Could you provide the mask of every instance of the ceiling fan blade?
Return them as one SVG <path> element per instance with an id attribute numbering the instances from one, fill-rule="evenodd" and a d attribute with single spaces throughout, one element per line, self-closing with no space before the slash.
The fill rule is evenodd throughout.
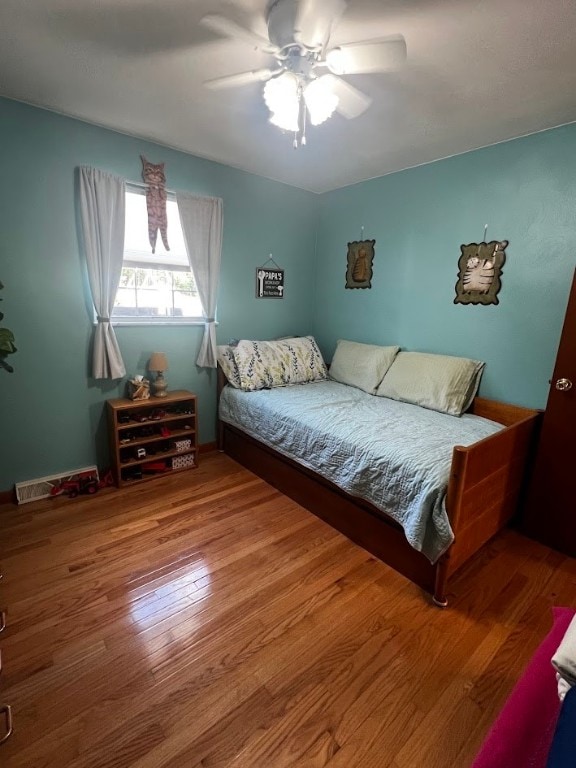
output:
<path id="1" fill-rule="evenodd" d="M 332 29 L 337 23 L 347 7 L 347 0 L 300 0 L 296 17 L 294 35 L 296 41 L 312 48 L 323 48 L 327 42 Z"/>
<path id="2" fill-rule="evenodd" d="M 199 20 L 201 24 L 212 31 L 229 38 L 242 40 L 264 52 L 273 54 L 278 52 L 279 48 L 264 37 L 241 25 L 229 18 L 218 14 L 207 14 Z"/>
<path id="3" fill-rule="evenodd" d="M 392 71 L 401 67 L 406 59 L 406 44 L 404 38 L 400 36 L 394 39 L 346 44 L 335 48 L 329 51 L 326 56 L 326 64 L 332 73 L 339 75 L 360 74 Z"/>
<path id="4" fill-rule="evenodd" d="M 273 73 L 272 69 L 264 68 L 265 69 L 254 70 L 220 77 L 208 80 L 203 83 L 205 87 L 215 90 L 246 85 L 256 82 L 264 82 L 268 80 L 272 77 Z"/>
<path id="5" fill-rule="evenodd" d="M 338 112 L 348 119 L 352 119 L 357 117 L 364 113 L 372 103 L 372 99 L 367 95 L 344 80 L 331 74 L 325 74 L 321 79 L 329 79 L 332 91 L 338 98 L 338 104 L 336 108 Z"/>

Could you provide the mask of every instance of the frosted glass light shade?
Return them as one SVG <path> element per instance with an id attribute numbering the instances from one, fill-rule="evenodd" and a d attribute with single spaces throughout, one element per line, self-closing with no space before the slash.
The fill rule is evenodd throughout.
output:
<path id="1" fill-rule="evenodd" d="M 336 108 L 339 100 L 337 95 L 333 92 L 329 78 L 322 77 L 311 81 L 306 87 L 304 91 L 304 97 L 312 125 L 319 125 L 327 120 L 332 115 Z"/>
<path id="2" fill-rule="evenodd" d="M 336 47 L 329 51 L 326 56 L 326 62 L 331 72 L 338 75 L 346 74 L 351 62 L 350 63 L 350 58 L 342 48 Z"/>
<path id="3" fill-rule="evenodd" d="M 333 113 L 338 105 L 339 100 L 332 87 L 333 77 L 326 75 L 316 79 L 309 79 L 291 72 L 284 72 L 283 74 L 268 81 L 264 87 L 264 99 L 271 113 L 269 121 L 284 130 L 298 133 L 302 127 L 301 123 L 306 120 L 303 110 L 302 97 L 305 102 L 310 121 L 314 125 L 319 125 L 327 120 Z"/>
<path id="4" fill-rule="evenodd" d="M 263 93 L 265 102 L 271 113 L 270 122 L 282 129 L 295 132 L 299 131 L 299 113 L 300 109 L 298 89 L 298 78 L 290 72 L 286 72 L 281 75 L 268 81 L 264 87 Z"/>

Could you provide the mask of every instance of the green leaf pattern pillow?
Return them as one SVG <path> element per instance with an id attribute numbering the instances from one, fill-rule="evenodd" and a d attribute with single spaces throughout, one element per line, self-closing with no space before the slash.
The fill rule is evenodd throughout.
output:
<path id="1" fill-rule="evenodd" d="M 225 375 L 229 383 L 236 388 L 241 388 L 241 382 L 239 373 L 234 355 L 234 348 L 228 345 L 221 345 L 217 347 L 217 360 Z"/>
<path id="2" fill-rule="evenodd" d="M 308 336 L 271 341 L 241 340 L 231 351 L 235 361 L 241 390 L 249 391 L 284 386 L 327 379 L 327 369 L 318 346 L 312 336 Z M 237 385 L 229 378 L 230 384 Z"/>

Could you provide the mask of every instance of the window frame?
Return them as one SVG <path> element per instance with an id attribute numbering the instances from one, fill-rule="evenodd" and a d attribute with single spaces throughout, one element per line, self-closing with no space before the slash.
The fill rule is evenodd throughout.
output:
<path id="1" fill-rule="evenodd" d="M 206 321 L 206 317 L 202 315 L 196 316 L 181 316 L 143 315 L 139 316 L 131 315 L 119 316 L 112 313 L 110 319 L 110 323 L 114 326 L 190 326 L 205 325 Z M 126 195 L 131 194 L 136 194 L 145 197 L 146 193 L 146 186 L 133 183 L 126 182 Z M 136 262 L 127 262 L 123 260 L 122 268 L 135 268 L 154 269 L 154 266 Z M 176 196 L 174 192 L 167 191 L 167 200 L 176 202 Z M 166 264 L 163 269 L 170 272 L 185 271 L 177 268 L 171 269 Z M 191 267 L 190 269 L 195 284 L 195 279 Z M 95 313 L 94 321 L 96 324 L 97 320 Z M 161 262 L 159 261 L 159 268 L 161 268 Z"/>

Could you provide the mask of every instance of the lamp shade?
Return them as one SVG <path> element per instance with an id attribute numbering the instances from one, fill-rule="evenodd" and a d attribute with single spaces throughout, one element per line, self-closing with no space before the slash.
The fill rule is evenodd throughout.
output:
<path id="1" fill-rule="evenodd" d="M 154 352 L 151 356 L 149 362 L 148 367 L 150 371 L 163 372 L 168 370 L 168 366 L 167 359 L 165 353 Z"/>

